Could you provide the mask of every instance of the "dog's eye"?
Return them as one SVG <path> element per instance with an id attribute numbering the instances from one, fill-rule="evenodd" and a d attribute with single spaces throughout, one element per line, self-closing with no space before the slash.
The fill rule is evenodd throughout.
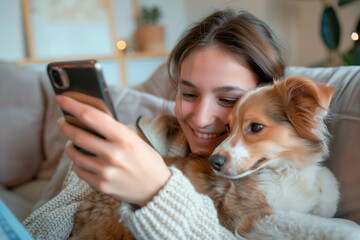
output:
<path id="1" fill-rule="evenodd" d="M 251 123 L 250 128 L 251 132 L 255 133 L 259 132 L 264 129 L 265 126 L 261 124 L 255 123 Z"/>
<path id="2" fill-rule="evenodd" d="M 230 132 L 230 125 L 228 124 L 226 124 L 226 128 L 227 132 Z"/>

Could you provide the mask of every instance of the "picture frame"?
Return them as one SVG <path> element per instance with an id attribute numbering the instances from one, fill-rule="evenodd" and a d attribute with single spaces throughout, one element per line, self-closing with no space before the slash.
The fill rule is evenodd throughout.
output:
<path id="1" fill-rule="evenodd" d="M 93 57 L 112 56 L 116 55 L 116 32 L 114 18 L 112 10 L 112 0 L 36 0 L 23 0 L 25 26 L 28 46 L 27 47 L 28 55 L 30 59 L 53 59 L 77 57 Z"/>

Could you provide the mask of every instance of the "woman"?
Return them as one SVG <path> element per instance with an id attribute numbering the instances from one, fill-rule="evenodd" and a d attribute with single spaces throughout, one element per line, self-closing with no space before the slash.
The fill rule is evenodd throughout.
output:
<path id="1" fill-rule="evenodd" d="M 169 74 L 178 87 L 175 109 L 176 120 L 163 116 L 153 119 L 140 119 L 132 130 L 97 110 L 67 97 L 56 97 L 57 103 L 65 110 L 71 113 L 105 137 L 101 139 L 68 124 L 63 119 L 59 119 L 59 129 L 71 140 L 66 148 L 66 152 L 73 161 L 72 168 L 65 181 L 63 190 L 54 198 L 34 212 L 25 222 L 30 232 L 37 238 L 66 239 L 72 231 L 73 216 L 80 201 L 93 190 L 89 186 L 118 198 L 125 202 L 120 211 L 124 222 L 137 238 L 148 239 L 174 238 L 193 239 L 231 239 L 236 237 L 220 225 L 214 206 L 209 198 L 197 193 L 187 179 L 177 169 L 165 166 L 161 156 L 170 156 L 185 155 L 191 152 L 207 157 L 227 136 L 226 125 L 228 116 L 234 104 L 245 92 L 255 88 L 258 84 L 272 81 L 284 75 L 284 66 L 278 47 L 270 30 L 263 22 L 249 13 L 227 10 L 214 13 L 190 29 L 179 42 L 172 52 L 169 61 Z M 85 155 L 75 149 L 74 144 L 96 154 L 96 157 Z"/>

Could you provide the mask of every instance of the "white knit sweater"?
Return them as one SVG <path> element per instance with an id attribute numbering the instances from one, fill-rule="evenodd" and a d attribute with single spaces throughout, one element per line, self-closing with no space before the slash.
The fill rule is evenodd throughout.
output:
<path id="1" fill-rule="evenodd" d="M 164 187 L 154 199 L 145 206 L 134 211 L 129 204 L 123 203 L 120 209 L 121 219 L 137 239 L 236 239 L 241 237 L 230 232 L 219 224 L 216 210 L 210 198 L 197 192 L 187 178 L 178 170 L 171 167 L 172 176 Z M 354 224 L 343 223 L 332 219 L 326 219 L 314 216 L 292 212 L 280 213 L 263 218 L 256 227 L 255 232 L 251 233 L 248 237 L 252 239 L 360 239 L 360 228 Z M 68 239 L 73 227 L 73 217 L 81 200 L 93 191 L 88 184 L 78 178 L 73 171 L 69 170 L 63 189 L 58 195 L 35 211 L 23 223 L 36 239 Z M 186 154 L 187 145 L 183 134 L 175 134 L 170 145 L 167 136 L 168 119 L 160 118 L 153 121 L 145 120 L 139 123 L 142 131 L 137 132 L 141 135 L 145 134 L 146 138 L 162 155 L 173 156 Z"/>

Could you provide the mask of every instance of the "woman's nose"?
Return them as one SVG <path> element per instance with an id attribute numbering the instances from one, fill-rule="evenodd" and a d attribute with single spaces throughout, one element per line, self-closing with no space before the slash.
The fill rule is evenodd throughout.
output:
<path id="1" fill-rule="evenodd" d="M 212 102 L 208 99 L 202 99 L 197 105 L 196 109 L 194 110 L 193 117 L 193 121 L 197 126 L 202 128 L 205 127 L 206 127 L 214 123 L 216 116 L 216 110 Z"/>

